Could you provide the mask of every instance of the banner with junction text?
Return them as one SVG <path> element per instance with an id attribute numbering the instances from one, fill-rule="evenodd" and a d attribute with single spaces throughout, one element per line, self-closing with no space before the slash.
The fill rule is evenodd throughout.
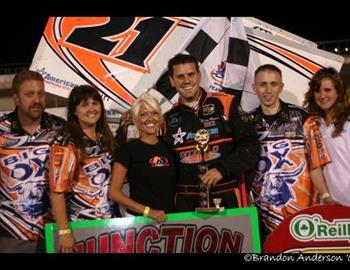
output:
<path id="1" fill-rule="evenodd" d="M 72 229 L 76 242 L 78 253 L 260 253 L 260 241 L 257 214 L 257 211 L 255 207 L 247 208 L 227 209 L 220 213 L 214 214 L 190 212 L 168 214 L 166 223 L 156 223 L 152 219 L 144 217 L 137 217 L 119 218 L 104 220 L 98 220 L 70 222 L 70 228 Z M 46 249 L 48 253 L 54 253 L 59 252 L 57 224 L 46 224 L 45 230 L 46 242 Z"/>

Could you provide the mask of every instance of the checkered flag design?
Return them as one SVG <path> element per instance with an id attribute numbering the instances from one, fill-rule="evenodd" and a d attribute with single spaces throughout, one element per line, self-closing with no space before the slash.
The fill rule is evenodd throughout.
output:
<path id="1" fill-rule="evenodd" d="M 241 18 L 237 17 L 225 18 L 227 17 L 212 17 L 205 22 L 201 28 L 188 43 L 188 45 L 180 52 L 190 54 L 196 57 L 199 62 L 202 75 L 202 79 L 201 86 L 208 91 L 224 91 L 236 95 L 239 100 L 244 86 L 249 58 L 249 46 L 243 23 Z M 168 78 L 168 74 L 166 71 L 158 81 L 155 88 L 171 101 L 177 101 L 176 91 L 170 85 Z"/>

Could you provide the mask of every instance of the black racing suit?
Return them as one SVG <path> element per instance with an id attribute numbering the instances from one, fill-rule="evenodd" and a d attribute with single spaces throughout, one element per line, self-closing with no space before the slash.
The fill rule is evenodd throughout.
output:
<path id="1" fill-rule="evenodd" d="M 210 189 L 210 198 L 222 198 L 221 206 L 228 208 L 242 207 L 242 198 L 240 190 L 240 186 L 243 174 L 252 170 L 258 158 L 259 150 L 259 145 L 258 138 L 255 131 L 252 126 L 241 120 L 236 104 L 234 102 L 234 96 L 223 93 L 208 93 L 201 89 L 202 92 L 198 110 L 195 110 L 179 102 L 170 110 L 165 115 L 165 119 L 163 127 L 163 135 L 170 148 L 174 150 L 179 162 L 179 178 L 177 183 L 176 204 L 176 210 L 180 212 L 187 211 L 194 211 L 199 205 L 201 191 L 199 187 L 200 180 L 199 175 L 200 173 L 198 165 L 202 162 L 201 152 L 196 149 L 195 134 L 199 129 L 206 129 L 210 132 L 209 148 L 204 161 L 208 165 L 208 169 L 215 168 L 222 174 L 223 178 L 215 186 Z"/>

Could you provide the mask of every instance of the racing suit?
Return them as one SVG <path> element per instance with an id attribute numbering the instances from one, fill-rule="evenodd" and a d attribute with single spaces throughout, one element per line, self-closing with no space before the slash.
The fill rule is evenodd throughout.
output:
<path id="1" fill-rule="evenodd" d="M 177 190 L 175 203 L 177 211 L 181 212 L 186 211 L 192 211 L 199 206 L 201 191 L 199 185 L 200 181 L 199 174 L 199 165 L 202 161 L 202 157 L 200 151 L 196 149 L 195 134 L 200 129 L 206 129 L 210 135 L 208 152 L 203 156 L 208 169 L 215 168 L 220 172 L 223 177 L 215 186 L 210 189 L 209 198 L 221 198 L 222 202 L 221 206 L 228 208 L 232 208 L 246 206 L 246 203 L 242 204 L 242 195 L 247 195 L 242 193 L 240 188 L 243 174 L 252 170 L 258 158 L 259 148 L 258 138 L 252 126 L 241 120 L 238 110 L 237 105 L 234 101 L 235 97 L 224 93 L 208 93 L 201 88 L 201 95 L 197 111 L 179 102 L 170 110 L 164 115 L 163 132 L 164 138 L 170 147 L 175 153 L 179 162 L 179 177 L 177 183 Z"/>

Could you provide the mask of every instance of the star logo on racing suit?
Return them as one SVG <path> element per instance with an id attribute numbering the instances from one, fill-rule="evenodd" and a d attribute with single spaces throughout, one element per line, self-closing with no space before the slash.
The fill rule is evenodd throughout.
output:
<path id="1" fill-rule="evenodd" d="M 175 139 L 174 144 L 175 146 L 178 143 L 183 143 L 183 138 L 186 134 L 186 132 L 182 132 L 181 127 L 179 127 L 177 133 L 171 136 Z"/>

